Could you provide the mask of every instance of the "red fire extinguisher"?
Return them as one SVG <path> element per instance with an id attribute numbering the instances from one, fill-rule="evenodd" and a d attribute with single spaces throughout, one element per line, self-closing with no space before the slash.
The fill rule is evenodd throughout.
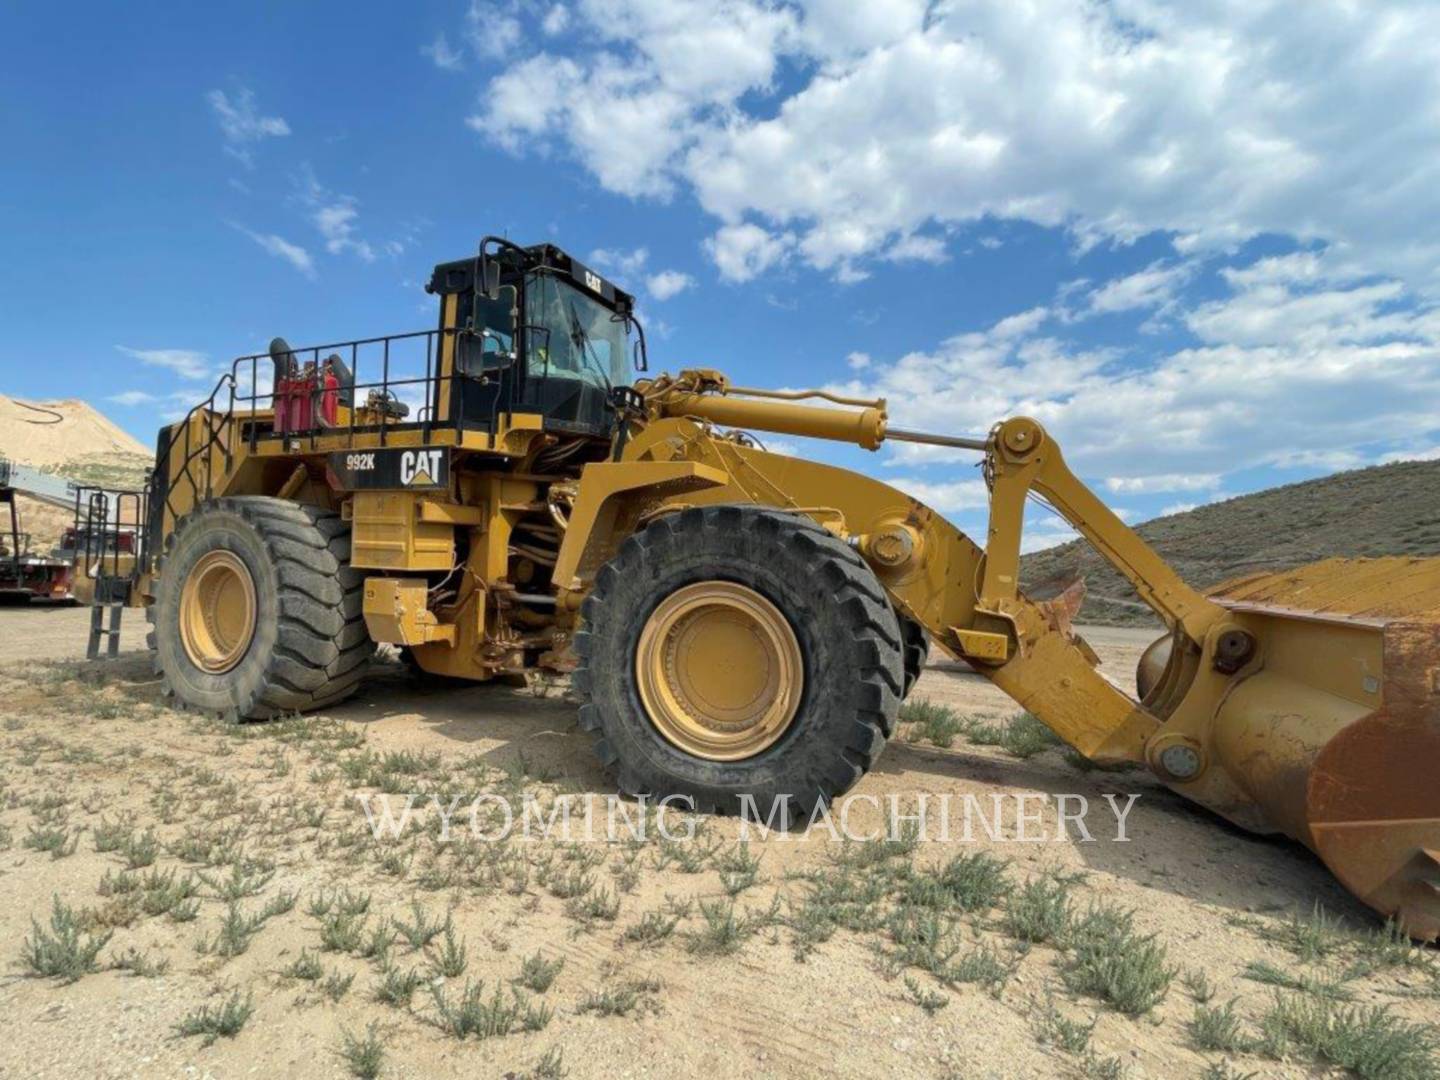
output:
<path id="1" fill-rule="evenodd" d="M 326 362 L 323 378 L 323 389 L 321 403 L 321 415 L 324 422 L 332 426 L 336 425 L 338 419 L 339 379 L 333 364 Z"/>

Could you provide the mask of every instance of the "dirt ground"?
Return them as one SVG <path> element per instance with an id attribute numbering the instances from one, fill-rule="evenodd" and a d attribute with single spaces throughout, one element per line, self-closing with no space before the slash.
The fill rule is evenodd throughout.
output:
<path id="1" fill-rule="evenodd" d="M 1017 842 L 1022 823 L 1009 813 L 998 836 L 840 844 L 822 830 L 737 842 L 736 820 L 705 820 L 692 840 L 504 840 L 441 835 L 434 815 L 397 838 L 375 837 L 355 796 L 414 793 L 508 805 L 610 793 L 564 691 L 421 683 L 383 656 L 359 696 L 321 717 L 236 728 L 166 708 L 150 673 L 142 620 L 131 612 L 120 662 L 84 666 L 85 609 L 1 608 L 0 689 L 0 1077 L 365 1076 L 359 1044 L 371 1039 L 385 1076 L 1243 1076 L 1327 1076 L 1309 1043 L 1278 1038 L 1273 1011 L 1286 994 L 1386 1009 L 1401 1024 L 1431 1024 L 1440 1008 L 1440 983 L 1432 951 L 1381 948 L 1374 921 L 1301 847 L 1239 833 L 1137 773 L 1090 770 L 1056 746 L 1025 757 L 962 735 L 942 749 L 904 725 L 874 770 L 840 804 L 860 832 L 882 825 L 887 795 L 912 811 L 919 796 L 1085 795 L 1093 842 L 1057 830 L 1053 799 L 1037 800 L 1048 841 Z M 1076 922 L 1097 903 L 1133 910 L 1133 941 L 1152 936 L 1165 986 L 1159 1003 L 1132 1016 L 1075 977 L 1078 938 L 1026 941 L 1014 906 L 1027 889 L 1054 889 Z M 1005 860 L 1003 891 L 973 910 L 948 909 L 926 930 L 896 922 L 896 896 L 956 856 L 983 852 Z M 1002 723 L 1018 710 L 978 675 L 939 663 L 925 671 L 913 695 L 978 721 Z M 78 945 L 111 935 L 74 981 L 36 975 L 25 957 L 50 929 L 56 902 L 75 915 Z M 1148 632 L 1098 628 L 1086 632 L 1112 679 L 1128 681 Z M 206 1041 L 176 1029 L 200 1009 L 247 1002 L 254 1008 L 237 1031 Z M 1191 1024 L 1233 998 L 1242 1035 L 1220 1051 Z M 1105 794 L 1138 796 L 1120 843 Z M 412 972 L 412 993 L 377 993 Z"/>

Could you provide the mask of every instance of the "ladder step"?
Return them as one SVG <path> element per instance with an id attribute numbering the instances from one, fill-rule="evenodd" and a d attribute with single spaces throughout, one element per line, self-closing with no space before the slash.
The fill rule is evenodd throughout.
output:
<path id="1" fill-rule="evenodd" d="M 91 621 L 87 651 L 87 660 L 101 659 L 100 651 L 101 639 L 106 639 L 106 649 L 104 659 L 116 659 L 118 655 L 120 641 L 123 604 L 96 604 L 91 607 Z M 109 613 L 108 626 L 106 626 L 104 612 L 108 609 Z"/>

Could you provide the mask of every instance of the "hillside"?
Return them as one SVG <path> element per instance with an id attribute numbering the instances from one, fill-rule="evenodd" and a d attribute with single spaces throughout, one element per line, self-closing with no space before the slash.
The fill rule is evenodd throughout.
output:
<path id="1" fill-rule="evenodd" d="M 75 399 L 24 403 L 0 394 L 0 456 L 80 483 L 119 488 L 138 488 L 143 484 L 145 473 L 153 463 L 153 453 L 84 401 Z M 18 500 L 22 530 L 32 534 L 31 547 L 38 553 L 46 553 L 73 519 L 73 514 L 22 496 Z M 8 513 L 0 521 L 0 527 L 9 532 Z"/>
<path id="2" fill-rule="evenodd" d="M 1403 462 L 1357 470 L 1241 496 L 1144 523 L 1135 530 L 1177 569 L 1186 582 L 1203 589 L 1245 573 L 1283 569 L 1332 556 L 1440 555 L 1440 460 Z M 1032 597 L 1047 598 L 1077 577 L 1085 578 L 1088 594 L 1080 620 L 1118 625 L 1155 622 L 1129 585 L 1082 540 L 1029 554 L 1022 561 L 1022 582 Z"/>

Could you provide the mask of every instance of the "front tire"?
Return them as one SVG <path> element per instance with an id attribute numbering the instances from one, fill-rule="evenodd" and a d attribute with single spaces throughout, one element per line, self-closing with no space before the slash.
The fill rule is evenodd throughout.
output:
<path id="1" fill-rule="evenodd" d="M 624 543 L 616 557 L 601 570 L 582 610 L 584 626 L 574 641 L 580 661 L 572 682 L 582 700 L 581 725 L 594 734 L 596 753 L 627 794 L 682 797 L 703 812 L 751 813 L 792 824 L 852 786 L 877 760 L 894 726 L 904 676 L 900 627 L 874 574 L 851 548 L 808 517 L 750 506 L 714 506 L 662 517 Z"/>
<path id="2" fill-rule="evenodd" d="M 375 648 L 363 621 L 363 574 L 349 567 L 350 529 L 332 512 L 273 498 L 236 496 L 206 503 L 184 519 L 169 538 L 159 568 L 155 601 L 147 610 L 156 673 L 162 676 L 162 693 L 181 705 L 235 720 L 260 720 L 334 704 L 355 692 Z"/>
<path id="3" fill-rule="evenodd" d="M 921 624 L 905 615 L 900 615 L 899 620 L 903 645 L 904 667 L 904 676 L 901 699 L 908 699 L 913 688 L 921 674 L 928 658 L 929 646 L 928 635 Z"/>

